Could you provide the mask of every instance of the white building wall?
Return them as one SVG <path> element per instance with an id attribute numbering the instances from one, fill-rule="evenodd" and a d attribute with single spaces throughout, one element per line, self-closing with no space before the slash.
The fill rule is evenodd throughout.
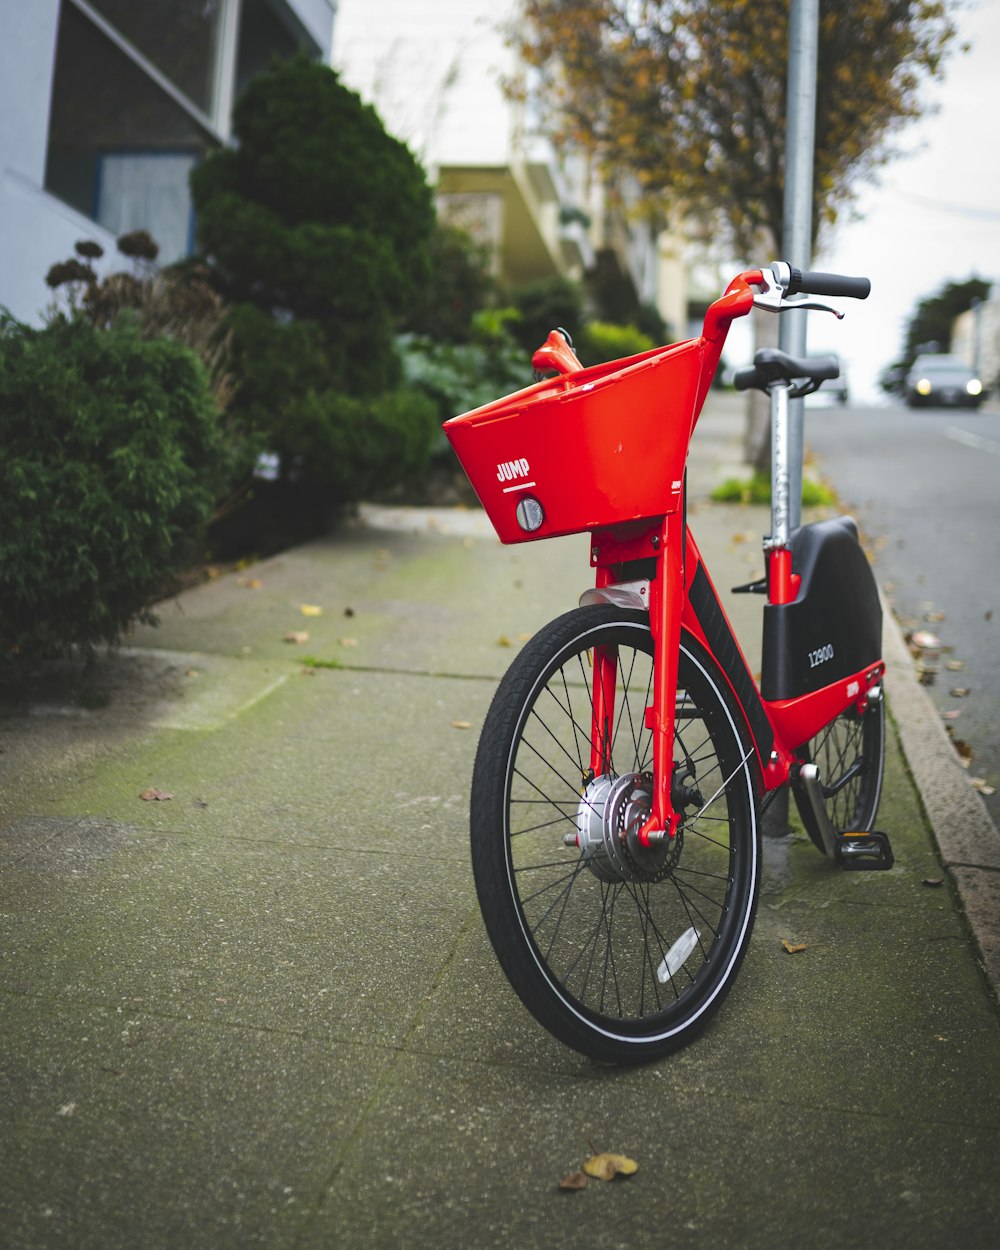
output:
<path id="1" fill-rule="evenodd" d="M 83 237 L 102 238 L 100 227 L 43 192 L 52 75 L 60 0 L 35 0 L 31 5 L 14 0 L 0 0 L 0 99 L 0 303 L 21 320 L 35 321 L 52 296 L 43 279 L 50 265 L 72 253 L 74 242 Z"/>
<path id="2" fill-rule="evenodd" d="M 37 322 L 52 298 L 43 278 L 51 265 L 72 255 L 75 242 L 90 238 L 103 244 L 110 263 L 115 238 L 94 221 L 44 190 L 52 81 L 61 0 L 0 0 L 0 304 L 22 321 Z M 299 21 L 321 49 L 329 50 L 335 0 L 285 0 Z"/>

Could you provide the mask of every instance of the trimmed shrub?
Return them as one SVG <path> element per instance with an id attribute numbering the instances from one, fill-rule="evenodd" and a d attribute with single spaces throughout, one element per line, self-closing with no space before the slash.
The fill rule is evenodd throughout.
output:
<path id="1" fill-rule="evenodd" d="M 100 331 L 83 318 L 57 318 L 38 331 L 2 314 L 0 324 L 0 514 L 0 658 L 53 655 L 75 645 L 89 651 L 98 643 L 115 643 L 134 619 L 152 619 L 149 607 L 165 591 L 169 577 L 189 559 L 211 513 L 223 463 L 218 411 L 210 397 L 205 369 L 187 348 L 164 339 L 143 340 L 135 327 L 125 323 Z"/>
<path id="2" fill-rule="evenodd" d="M 432 407 L 423 396 L 401 389 L 402 368 L 395 344 L 396 329 L 422 297 L 431 275 L 431 243 L 435 236 L 441 248 L 461 248 L 436 234 L 433 201 L 423 170 L 405 145 L 386 133 L 375 110 L 341 84 L 333 70 L 301 59 L 274 66 L 252 81 L 233 112 L 237 145 L 210 154 L 191 174 L 200 240 L 217 287 L 228 301 L 235 389 L 229 411 L 261 448 L 278 456 L 281 482 L 295 482 L 334 505 L 358 499 L 377 480 L 396 481 L 425 464 L 433 437 Z M 457 275 L 453 299 L 475 299 L 473 260 L 463 252 L 452 267 Z"/>
<path id="3" fill-rule="evenodd" d="M 641 353 L 653 349 L 657 344 L 633 325 L 621 325 L 599 321 L 590 321 L 580 333 L 576 345 L 581 361 L 588 366 L 612 361 L 627 356 Z"/>

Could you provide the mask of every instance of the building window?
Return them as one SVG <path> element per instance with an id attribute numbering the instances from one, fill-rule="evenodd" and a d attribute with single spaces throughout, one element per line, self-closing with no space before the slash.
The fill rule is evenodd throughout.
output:
<path id="1" fill-rule="evenodd" d="M 236 66 L 235 98 L 243 91 L 253 76 L 267 69 L 276 60 L 289 59 L 300 52 L 316 60 L 320 59 L 321 51 L 302 31 L 293 28 L 289 11 L 283 7 L 279 9 L 269 0 L 241 0 L 238 47 Z"/>
<path id="2" fill-rule="evenodd" d="M 215 95 L 220 20 L 225 0 L 120 0 L 89 0 L 90 5 L 105 18 L 187 96 L 203 112 L 211 117 Z"/>
<path id="3" fill-rule="evenodd" d="M 192 221 L 186 175 L 192 163 L 216 141 L 72 4 L 63 3 L 55 60 L 45 183 L 46 189 L 116 234 L 137 228 L 147 229 L 160 246 L 164 264 L 190 252 Z"/>
<path id="4" fill-rule="evenodd" d="M 56 49 L 44 188 L 116 235 L 138 228 L 146 229 L 160 246 L 160 263 L 170 263 L 190 253 L 194 243 L 193 215 L 188 186 L 189 171 L 205 152 L 219 146 L 228 130 L 228 112 L 234 97 L 257 72 L 300 51 L 318 59 L 320 52 L 280 0 L 63 0 Z"/>

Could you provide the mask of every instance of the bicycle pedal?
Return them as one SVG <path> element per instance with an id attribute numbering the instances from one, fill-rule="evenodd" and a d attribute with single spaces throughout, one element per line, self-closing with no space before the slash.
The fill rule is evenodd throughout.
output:
<path id="1" fill-rule="evenodd" d="M 888 836 L 883 832 L 874 831 L 867 833 L 854 833 L 848 832 L 839 834 L 835 846 L 836 860 L 844 870 L 887 870 L 893 867 L 894 858 Z"/>

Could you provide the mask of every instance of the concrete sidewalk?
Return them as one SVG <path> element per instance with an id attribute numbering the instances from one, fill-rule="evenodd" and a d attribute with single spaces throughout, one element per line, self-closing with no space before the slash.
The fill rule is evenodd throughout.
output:
<path id="1" fill-rule="evenodd" d="M 786 1247 L 995 1247 L 1000 1227 L 1000 1030 L 983 957 L 999 983 L 994 906 L 978 909 L 1000 869 L 999 845 L 890 629 L 886 633 L 892 722 L 880 826 L 890 832 L 897 862 L 891 873 L 838 873 L 800 836 L 773 840 L 752 947 L 733 993 L 703 1039 L 677 1056 L 635 1071 L 599 1070 L 550 1039 L 521 1008 L 499 971 L 480 923 L 468 860 L 467 799 L 477 732 L 498 679 L 524 637 L 573 604 L 589 578 L 585 538 L 501 548 L 476 512 L 385 513 L 187 593 L 101 667 L 78 701 L 73 670 L 54 665 L 30 704 L 0 719 L 0 1075 L 0 1244 L 21 1250 L 284 1247 Z M 765 509 L 707 504 L 707 490 L 738 461 L 739 408 L 712 398 L 691 457 L 693 527 L 720 591 L 760 573 Z M 635 1177 L 564 1194 L 556 1183 L 595 1149 L 625 1152 L 640 1163 Z M 755 665 L 760 599 L 724 597 Z"/>

